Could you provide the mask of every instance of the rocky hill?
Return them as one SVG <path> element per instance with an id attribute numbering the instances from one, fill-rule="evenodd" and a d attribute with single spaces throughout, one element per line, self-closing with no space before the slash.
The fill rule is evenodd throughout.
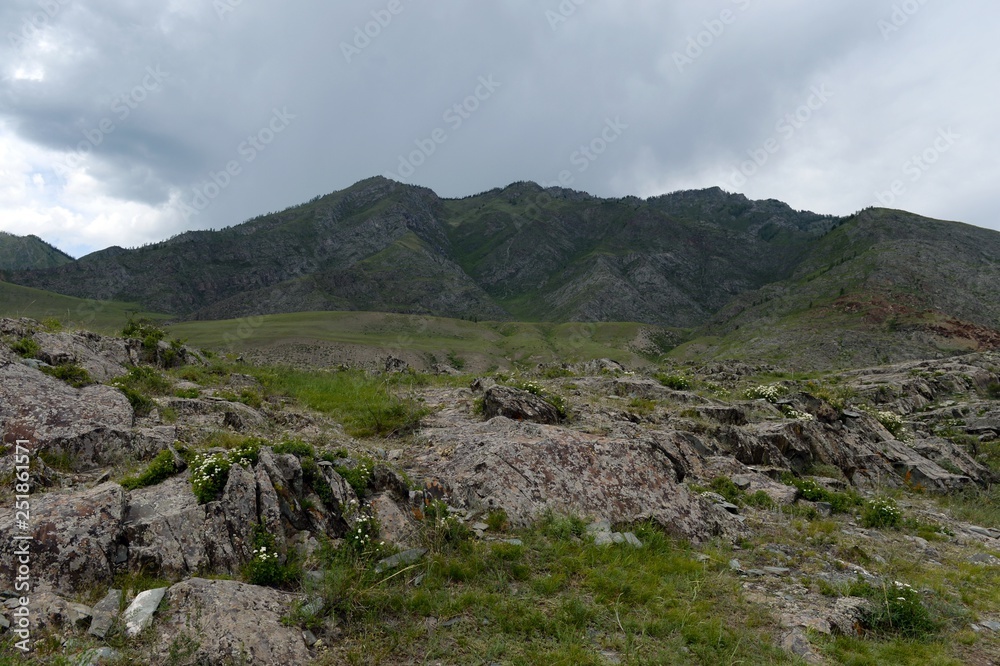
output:
<path id="1" fill-rule="evenodd" d="M 0 515 L 2 533 L 30 537 L 30 597 L 0 587 L 0 660 L 15 654 L 27 630 L 34 648 L 26 663 L 79 658 L 84 663 L 216 664 L 451 663 L 627 663 L 899 663 L 902 649 L 911 663 L 988 664 L 1000 659 L 1000 514 L 993 485 L 1000 465 L 1000 355 L 988 353 L 800 377 L 769 366 L 726 363 L 638 374 L 612 361 L 540 367 L 533 373 L 428 377 L 391 362 L 385 374 L 290 369 L 238 363 L 170 341 L 149 324 L 135 324 L 126 338 L 48 329 L 30 320 L 0 320 L 0 479 L 27 485 L 30 518 L 21 520 L 11 508 Z M 20 565 L 18 540 L 0 542 L 0 580 L 13 581 Z"/>
<path id="2" fill-rule="evenodd" d="M 197 319 L 221 319 L 258 314 L 318 310 L 357 310 L 421 313 L 460 318 L 578 321 L 635 321 L 689 327 L 698 325 L 739 294 L 787 276 L 810 245 L 838 223 L 834 218 L 795 211 L 776 201 L 755 202 L 714 189 L 649 199 L 604 200 L 568 190 L 544 190 L 529 182 L 459 200 L 442 200 L 429 190 L 374 177 L 343 191 L 221 231 L 188 232 L 165 242 L 133 250 L 109 247 L 56 270 L 6 274 L 8 281 L 80 297 L 135 302 L 149 310 Z"/>
<path id="3" fill-rule="evenodd" d="M 0 271 L 15 271 L 53 268 L 73 262 L 73 258 L 34 235 L 21 237 L 0 231 Z"/>

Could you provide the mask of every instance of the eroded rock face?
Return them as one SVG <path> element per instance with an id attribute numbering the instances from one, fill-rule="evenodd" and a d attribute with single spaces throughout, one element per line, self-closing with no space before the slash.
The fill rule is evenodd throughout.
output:
<path id="1" fill-rule="evenodd" d="M 113 577 L 117 566 L 123 564 L 125 538 L 123 524 L 127 509 L 127 495 L 118 484 L 106 483 L 94 488 L 69 492 L 51 492 L 32 496 L 31 525 L 34 540 L 31 544 L 31 574 L 34 579 L 50 583 L 54 589 L 67 592 L 84 590 L 99 584 L 107 584 Z M 0 579 L 9 581 L 14 579 L 18 563 L 16 542 L 6 538 L 0 542 Z M 0 534 L 11 535 L 24 533 L 15 527 L 13 510 L 0 515 Z"/>
<path id="2" fill-rule="evenodd" d="M 224 664 L 230 663 L 271 664 L 303 664 L 312 659 L 299 628 L 285 626 L 281 620 L 300 597 L 284 592 L 228 580 L 209 580 L 193 578 L 170 587 L 165 598 L 166 611 L 162 610 L 156 621 L 157 651 L 161 658 L 167 658 L 173 646 L 194 646 L 189 663 Z"/>
<path id="3" fill-rule="evenodd" d="M 484 395 L 483 409 L 487 418 L 501 416 L 511 419 L 551 424 L 558 423 L 560 419 L 559 414 L 554 406 L 540 397 L 526 391 L 510 387 L 497 385 L 487 389 Z"/>
<path id="4" fill-rule="evenodd" d="M 54 454 L 65 454 L 78 471 L 116 463 L 130 453 L 134 412 L 126 397 L 118 390 L 107 386 L 97 385 L 76 389 L 39 371 L 17 362 L 0 367 L 0 423 L 5 443 L 12 443 L 16 439 L 27 439 L 34 451 L 46 450 Z"/>
<path id="5" fill-rule="evenodd" d="M 701 541 L 717 536 L 733 538 L 743 531 L 740 521 L 687 490 L 679 481 L 683 472 L 660 443 L 650 438 L 629 439 L 591 435 L 559 428 L 519 423 L 501 417 L 465 428 L 444 429 L 430 435 L 433 444 L 452 450 L 448 456 L 423 461 L 453 491 L 453 500 L 477 508 L 503 508 L 515 523 L 526 525 L 549 510 L 626 523 L 651 519 L 679 536 Z"/>

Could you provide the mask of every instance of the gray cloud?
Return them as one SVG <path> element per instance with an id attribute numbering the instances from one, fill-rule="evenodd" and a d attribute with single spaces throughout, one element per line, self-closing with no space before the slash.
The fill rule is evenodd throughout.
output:
<path id="1" fill-rule="evenodd" d="M 230 0 L 221 16 L 211 2 L 179 0 L 160 6 L 126 0 L 64 0 L 39 30 L 22 30 L 45 11 L 33 0 L 10 0 L 0 10 L 5 37 L 0 48 L 0 145 L 14 146 L 23 183 L 0 200 L 0 229 L 37 234 L 79 251 L 146 242 L 190 228 L 222 227 L 341 188 L 370 175 L 394 173 L 420 146 L 434 148 L 404 181 L 427 186 L 444 196 L 462 196 L 525 179 L 550 182 L 569 170 L 573 187 L 606 196 L 651 195 L 679 188 L 717 185 L 823 212 L 846 213 L 871 204 L 898 179 L 906 186 L 893 205 L 925 214 L 1000 228 L 993 186 L 997 179 L 996 97 L 989 84 L 1000 58 L 990 47 L 1000 8 L 983 0 L 949 4 L 927 0 L 846 0 L 835 4 L 764 0 L 660 1 L 505 0 L 482 4 L 377 0 L 330 5 L 316 0 L 287 4 Z M 932 145 L 939 129 L 950 128 L 962 137 L 914 180 L 905 163 Z M 833 92 L 790 136 L 777 122 L 806 103 L 818 85 Z M 608 119 L 628 125 L 593 161 L 576 153 L 599 139 Z M 731 176 L 765 146 L 776 147 L 739 186 Z M 214 195 L 197 215 L 180 212 L 208 187 Z M 294 117 L 278 132 L 268 130 L 276 109 Z M 473 103 L 482 76 L 500 85 Z M 149 68 L 167 73 L 150 86 Z M 97 130 L 101 143 L 81 150 Z M 80 192 L 100 197 L 99 210 Z M 219 178 L 235 162 L 239 174 Z"/>

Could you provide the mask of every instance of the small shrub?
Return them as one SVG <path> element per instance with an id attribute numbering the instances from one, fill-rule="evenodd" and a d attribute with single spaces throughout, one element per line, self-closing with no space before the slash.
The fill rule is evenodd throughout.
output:
<path id="1" fill-rule="evenodd" d="M 275 454 L 291 454 L 300 458 L 305 457 L 315 457 L 315 450 L 312 445 L 300 439 L 287 439 L 272 447 Z"/>
<path id="2" fill-rule="evenodd" d="M 909 638 L 922 638 L 937 631 L 938 625 L 932 618 L 930 612 L 923 604 L 918 593 L 909 585 L 896 581 L 884 587 L 876 587 L 866 583 L 855 584 L 851 589 L 851 594 L 867 598 L 873 603 L 862 623 L 873 632 L 884 635 L 899 635 Z"/>
<path id="3" fill-rule="evenodd" d="M 770 385 L 760 385 L 747 389 L 744 394 L 747 399 L 754 400 L 763 399 L 770 403 L 774 403 L 788 391 L 783 386 L 776 384 Z"/>
<path id="4" fill-rule="evenodd" d="M 746 494 L 745 501 L 748 506 L 765 509 L 775 508 L 775 501 L 763 490 L 759 490 L 751 494 Z"/>
<path id="5" fill-rule="evenodd" d="M 692 382 L 688 377 L 678 374 L 657 373 L 653 376 L 664 386 L 671 389 L 681 391 L 686 391 L 692 389 Z"/>
<path id="6" fill-rule="evenodd" d="M 200 454 L 194 457 L 191 467 L 191 479 L 193 491 L 200 504 L 216 500 L 222 492 L 228 480 L 229 472 L 233 464 L 238 464 L 244 467 L 249 467 L 256 463 L 257 459 L 259 446 L 255 443 L 247 443 L 240 447 L 224 453 Z"/>
<path id="7" fill-rule="evenodd" d="M 736 486 L 730 478 L 721 476 L 713 479 L 710 484 L 710 488 L 715 492 L 722 496 L 729 502 L 737 505 L 742 504 L 745 493 Z"/>
<path id="8" fill-rule="evenodd" d="M 274 536 L 267 531 L 262 525 L 257 524 L 253 526 L 251 560 L 243 567 L 243 576 L 246 582 L 255 585 L 274 587 L 284 587 L 295 581 L 298 577 L 298 573 L 295 567 L 282 564 Z"/>
<path id="9" fill-rule="evenodd" d="M 335 470 L 354 490 L 359 497 L 363 497 L 367 490 L 372 474 L 371 460 L 360 459 L 355 467 L 340 466 L 336 466 Z"/>
<path id="10" fill-rule="evenodd" d="M 168 449 L 160 452 L 140 475 L 123 479 L 119 484 L 127 490 L 133 490 L 158 484 L 178 472 L 172 452 Z"/>
<path id="11" fill-rule="evenodd" d="M 423 510 L 423 526 L 422 535 L 424 543 L 430 550 L 438 552 L 447 547 L 452 546 L 467 540 L 471 537 L 471 530 L 456 516 L 450 514 L 449 508 L 443 501 L 437 500 L 426 505 Z"/>
<path id="12" fill-rule="evenodd" d="M 378 541 L 380 526 L 377 518 L 373 515 L 365 513 L 358 513 L 357 505 L 353 499 L 345 512 L 350 528 L 344 537 L 343 548 L 350 555 L 365 562 L 379 558 L 385 550 L 385 542 Z"/>
<path id="13" fill-rule="evenodd" d="M 75 388 L 81 388 L 95 383 L 87 370 L 79 365 L 73 364 L 67 364 L 53 367 L 43 367 L 41 370 L 47 374 L 63 381 Z"/>
<path id="14" fill-rule="evenodd" d="M 41 325 L 49 331 L 52 332 L 60 332 L 63 328 L 63 324 L 58 318 L 54 317 L 48 317 L 41 320 Z"/>
<path id="15" fill-rule="evenodd" d="M 25 358 L 36 358 L 41 351 L 39 343 L 30 337 L 23 337 L 11 345 L 10 348 L 16 353 Z"/>
<path id="16" fill-rule="evenodd" d="M 890 411 L 880 410 L 870 407 L 862 407 L 862 409 L 870 414 L 878 420 L 880 424 L 888 430 L 892 436 L 901 441 L 907 441 L 909 438 L 902 417 Z"/>
<path id="17" fill-rule="evenodd" d="M 882 497 L 871 500 L 866 503 L 862 510 L 861 517 L 862 525 L 867 528 L 881 528 L 898 527 L 902 521 L 902 513 L 892 498 Z"/>
<path id="18" fill-rule="evenodd" d="M 1000 382 L 992 382 L 987 386 L 986 391 L 986 395 L 991 399 L 1000 400 Z"/>
<path id="19" fill-rule="evenodd" d="M 188 388 L 184 389 L 178 389 L 174 391 L 174 396 L 179 398 L 194 399 L 199 397 L 200 393 L 199 389 L 195 388 Z"/>
<path id="20" fill-rule="evenodd" d="M 491 531 L 500 532 L 507 531 L 510 527 L 509 519 L 506 511 L 502 509 L 491 510 L 488 514 L 485 521 Z"/>

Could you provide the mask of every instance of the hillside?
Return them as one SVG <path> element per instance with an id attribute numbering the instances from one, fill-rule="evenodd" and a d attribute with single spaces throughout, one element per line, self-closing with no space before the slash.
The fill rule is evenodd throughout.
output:
<path id="1" fill-rule="evenodd" d="M 193 319 L 221 319 L 261 314 L 324 310 L 353 310 L 413 313 L 460 318 L 568 321 L 634 321 L 681 327 L 698 326 L 735 296 L 789 275 L 809 246 L 836 224 L 835 218 L 794 211 L 777 201 L 755 202 L 714 189 L 646 199 L 606 200 L 567 190 L 544 190 L 528 182 L 458 200 L 442 200 L 429 190 L 375 178 L 305 204 L 219 231 L 188 232 L 162 243 L 132 250 L 111 247 L 54 270 L 7 273 L 8 281 L 80 297 L 138 302 L 150 310 Z"/>
<path id="2" fill-rule="evenodd" d="M 869 209 L 851 217 L 811 247 L 790 278 L 741 295 L 714 316 L 685 348 L 674 352 L 680 356 L 765 359 L 780 363 L 792 362 L 798 367 L 856 366 L 947 355 L 1000 347 L 1000 233 L 963 224 L 934 220 L 895 210 Z"/>
<path id="3" fill-rule="evenodd" d="M 73 258 L 34 235 L 21 237 L 0 230 L 0 271 L 11 270 L 13 271 L 52 268 L 74 262 Z"/>

